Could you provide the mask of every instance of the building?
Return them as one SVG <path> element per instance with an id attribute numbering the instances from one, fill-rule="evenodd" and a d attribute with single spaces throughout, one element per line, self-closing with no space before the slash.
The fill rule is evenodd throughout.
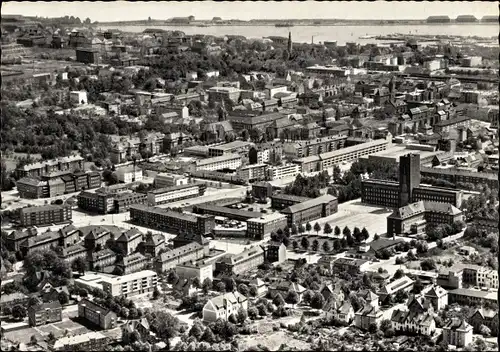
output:
<path id="1" fill-rule="evenodd" d="M 331 215 L 337 212 L 338 208 L 338 201 L 336 197 L 329 195 L 324 195 L 313 199 L 307 200 L 307 201 L 290 206 L 281 211 L 281 213 L 287 216 L 288 227 L 292 227 L 293 224 L 299 225 L 324 217 Z"/>
<path id="2" fill-rule="evenodd" d="M 79 318 L 87 321 L 104 330 L 112 329 L 112 328 L 116 327 L 117 321 L 117 316 L 115 313 L 108 309 L 98 305 L 95 303 L 87 299 L 82 299 L 78 304 L 78 316 Z"/>
<path id="3" fill-rule="evenodd" d="M 72 219 L 72 210 L 70 206 L 64 205 L 45 205 L 43 206 L 29 207 L 23 208 L 19 211 L 20 219 L 20 224 L 24 227 L 37 226 L 41 226 L 60 223 L 67 222 Z"/>
<path id="4" fill-rule="evenodd" d="M 195 242 L 190 243 L 167 251 L 163 253 L 156 257 L 153 263 L 154 269 L 159 273 L 163 273 L 171 269 L 175 269 L 177 265 L 192 261 L 195 261 L 203 258 L 209 254 L 208 240 L 202 244 Z"/>
<path id="5" fill-rule="evenodd" d="M 77 197 L 78 207 L 84 210 L 101 214 L 120 213 L 128 211 L 131 206 L 138 204 L 145 204 L 147 201 L 147 196 L 146 194 L 131 192 L 114 192 L 105 190 L 101 191 L 97 190 L 96 192 L 82 191 Z"/>
<path id="6" fill-rule="evenodd" d="M 30 306 L 28 309 L 28 314 L 29 322 L 30 326 L 38 326 L 52 323 L 62 321 L 62 307 L 58 300 L 53 302 L 46 303 Z"/>
<path id="7" fill-rule="evenodd" d="M 379 139 L 336 150 L 335 150 L 317 155 L 305 157 L 294 160 L 294 163 L 300 165 L 301 172 L 305 172 L 307 173 L 321 171 L 329 169 L 343 162 L 352 162 L 357 160 L 362 157 L 385 150 L 392 144 L 392 137 L 390 133 L 386 139 Z"/>
<path id="8" fill-rule="evenodd" d="M 88 48 L 77 48 L 76 51 L 76 61 L 81 63 L 88 64 L 99 64 L 100 62 L 100 54 L 98 49 Z"/>
<path id="9" fill-rule="evenodd" d="M 115 264 L 116 260 L 116 253 L 110 249 L 106 248 L 99 251 L 94 251 L 88 256 L 89 268 L 90 270 L 99 271 L 103 268 Z"/>
<path id="10" fill-rule="evenodd" d="M 201 204 L 193 207 L 193 212 L 200 214 L 207 214 L 215 216 L 219 216 L 234 220 L 241 221 L 247 221 L 254 218 L 260 218 L 262 215 L 262 213 L 258 212 L 231 208 L 222 206 L 207 204 Z"/>
<path id="11" fill-rule="evenodd" d="M 473 327 L 464 320 L 457 318 L 452 318 L 446 325 L 442 327 L 442 335 L 444 343 L 454 346 L 459 347 L 465 347 L 473 342 Z"/>
<path id="12" fill-rule="evenodd" d="M 332 261 L 326 261 L 326 257 L 322 262 L 328 264 L 327 267 L 331 273 L 347 272 L 351 274 L 358 274 L 367 269 L 370 265 L 370 261 L 362 259 L 352 258 L 347 257 L 345 258 L 339 258 Z"/>
<path id="13" fill-rule="evenodd" d="M 136 251 L 136 250 L 139 245 L 143 240 L 143 236 L 142 232 L 141 232 L 136 229 L 130 229 L 125 232 L 119 237 L 115 241 L 116 246 L 120 249 L 123 255 L 128 255 Z"/>
<path id="14" fill-rule="evenodd" d="M 167 173 L 158 173 L 155 177 L 154 181 L 154 185 L 156 189 L 166 188 L 174 186 L 178 186 L 187 185 L 189 182 L 189 178 L 186 177 L 182 175 L 171 174 Z"/>
<path id="15" fill-rule="evenodd" d="M 123 297 L 127 298 L 135 295 L 148 293 L 152 293 L 157 284 L 158 277 L 156 272 L 149 270 L 144 270 L 122 276 L 110 278 L 108 277 L 103 278 L 101 282 L 104 292 L 111 294 L 114 297 Z"/>
<path id="16" fill-rule="evenodd" d="M 213 280 L 213 262 L 203 259 L 199 259 L 201 260 L 190 261 L 179 264 L 176 265 L 175 269 L 178 276 L 182 279 L 193 279 L 197 278 L 200 283 L 202 283 L 207 279 Z"/>
<path id="17" fill-rule="evenodd" d="M 148 257 L 145 256 L 138 252 L 137 252 L 122 257 L 121 261 L 117 261 L 116 267 L 122 269 L 122 273 L 126 275 L 129 274 L 146 269 L 150 261 Z"/>
<path id="18" fill-rule="evenodd" d="M 207 90 L 208 95 L 208 99 L 211 101 L 218 102 L 222 102 L 229 99 L 230 100 L 236 103 L 239 99 L 241 94 L 241 90 L 235 87 L 212 87 Z"/>
<path id="19" fill-rule="evenodd" d="M 439 311 L 445 308 L 448 304 L 448 292 L 444 289 L 441 287 L 437 285 L 433 285 L 433 286 L 430 290 L 425 293 L 425 298 L 432 304 L 434 311 L 438 312 Z"/>
<path id="20" fill-rule="evenodd" d="M 473 172 L 466 170 L 455 169 L 445 168 L 436 168 L 422 167 L 420 171 L 422 177 L 426 177 L 436 179 L 442 179 L 457 185 L 461 183 L 487 184 L 491 189 L 499 187 L 499 183 L 497 175 L 493 173 L 477 172 Z"/>
<path id="21" fill-rule="evenodd" d="M 450 203 L 457 207 L 461 206 L 463 194 L 460 190 L 438 187 L 420 185 L 420 177 L 421 173 L 420 158 L 420 154 L 410 154 L 400 157 L 399 170 L 399 182 L 386 180 L 368 179 L 362 180 L 362 203 L 378 205 L 393 208 L 403 207 L 405 205 L 420 201 L 429 201 L 446 203 Z"/>
<path id="22" fill-rule="evenodd" d="M 448 292 L 448 298 L 449 304 L 457 303 L 463 305 L 481 305 L 487 302 L 496 303 L 498 302 L 497 291 L 480 290 L 472 289 L 458 288 Z"/>
<path id="23" fill-rule="evenodd" d="M 16 169 L 15 172 L 17 177 L 20 178 L 28 176 L 30 177 L 34 177 L 47 175 L 56 172 L 66 171 L 69 173 L 76 170 L 83 170 L 83 163 L 84 159 L 80 156 L 70 156 L 56 159 L 47 160 L 42 162 L 37 162 L 25 165 Z"/>
<path id="24" fill-rule="evenodd" d="M 355 326 L 363 330 L 368 330 L 371 324 L 375 324 L 375 325 L 379 326 L 383 318 L 383 312 L 379 310 L 378 306 L 376 307 L 369 304 L 364 305 L 359 311 L 355 312 L 354 323 Z"/>
<path id="25" fill-rule="evenodd" d="M 159 188 L 154 190 L 147 193 L 148 205 L 153 206 L 181 200 L 203 196 L 206 190 L 206 184 L 186 184 L 184 185 L 171 186 L 164 188 Z"/>
<path id="26" fill-rule="evenodd" d="M 246 297 L 236 291 L 233 293 L 227 293 L 208 300 L 203 309 L 203 321 L 208 323 L 217 321 L 218 319 L 227 320 L 233 314 L 237 315 L 240 308 L 247 310 L 248 308 L 248 302 Z"/>
<path id="27" fill-rule="evenodd" d="M 404 310 L 397 309 L 392 312 L 391 321 L 394 331 L 411 333 L 428 336 L 432 336 L 436 330 L 436 325 L 434 320 L 432 308 L 427 301 L 414 298 L 410 298 L 407 309 L 402 309 Z"/>
<path id="28" fill-rule="evenodd" d="M 481 333 L 480 329 L 482 325 L 488 327 L 491 331 L 493 336 L 498 336 L 498 311 L 493 309 L 488 309 L 481 307 L 482 308 L 477 308 L 475 312 L 469 317 L 469 322 L 473 328 L 473 332 L 477 333 Z"/>
<path id="29" fill-rule="evenodd" d="M 253 164 L 244 166 L 238 169 L 236 173 L 239 178 L 248 182 L 252 183 L 256 181 L 261 181 L 267 179 L 268 174 L 267 170 L 269 166 L 266 164 Z"/>
<path id="30" fill-rule="evenodd" d="M 279 180 L 285 178 L 293 178 L 297 176 L 300 172 L 300 168 L 299 165 L 293 164 L 282 164 L 284 165 L 270 166 L 268 167 L 267 171 L 268 179 L 271 180 Z"/>
<path id="31" fill-rule="evenodd" d="M 450 204 L 435 202 L 421 201 L 396 209 L 387 219 L 387 232 L 388 236 L 392 236 L 412 233 L 416 234 L 424 230 L 427 224 L 446 224 L 451 225 L 458 221 L 464 220 L 463 219 L 462 211 Z"/>
<path id="32" fill-rule="evenodd" d="M 215 221 L 213 216 L 207 215 L 199 215 L 179 213 L 171 210 L 154 207 L 150 207 L 142 205 L 134 205 L 130 207 L 130 220 L 142 226 L 160 229 L 166 229 L 175 230 L 181 232 L 188 232 L 203 235 L 210 234 L 215 226 Z"/>
<path id="33" fill-rule="evenodd" d="M 118 178 L 119 182 L 124 183 L 126 183 L 139 182 L 143 180 L 143 170 L 140 168 L 134 166 L 132 167 L 125 167 L 117 169 L 115 172 Z"/>
<path id="34" fill-rule="evenodd" d="M 142 252 L 145 256 L 155 257 L 158 255 L 160 251 L 164 249 L 166 244 L 165 241 L 165 237 L 161 234 L 152 234 L 148 233 L 144 242 L 143 241 Z"/>
<path id="35" fill-rule="evenodd" d="M 290 195 L 283 193 L 276 193 L 278 194 L 271 195 L 271 208 L 277 210 L 282 210 L 290 206 L 301 203 L 306 201 L 311 200 L 311 198 L 292 195 Z"/>
<path id="36" fill-rule="evenodd" d="M 290 157 L 295 158 L 301 158 L 311 156 L 318 155 L 336 150 L 343 148 L 348 137 L 346 136 L 326 136 L 328 137 L 317 138 L 297 141 L 291 142 L 285 142 L 283 145 L 283 150 L 284 154 Z"/>
<path id="37" fill-rule="evenodd" d="M 269 214 L 264 214 L 257 218 L 252 218 L 247 221 L 247 236 L 251 238 L 260 239 L 264 239 L 265 235 L 269 234 L 273 232 L 277 232 L 279 229 L 284 230 L 287 226 L 287 219 L 286 215 L 277 212 Z"/>
<path id="38" fill-rule="evenodd" d="M 20 244 L 30 237 L 36 237 L 38 233 L 37 229 L 35 228 L 29 228 L 24 231 L 19 230 L 13 231 L 6 236 L 5 239 L 5 244 L 6 248 L 10 251 L 16 252 L 20 250 Z"/>
<path id="39" fill-rule="evenodd" d="M 270 263 L 278 263 L 278 264 L 283 262 L 286 261 L 287 257 L 287 251 L 286 246 L 282 243 L 273 241 L 262 247 L 263 248 L 265 252 L 265 260 Z"/>
<path id="40" fill-rule="evenodd" d="M 213 157 L 225 155 L 230 154 L 247 154 L 249 150 L 255 144 L 250 142 L 242 141 L 237 140 L 232 142 L 209 147 L 208 150 L 209 157 Z"/>
<path id="41" fill-rule="evenodd" d="M 389 296 L 393 297 L 397 292 L 402 291 L 409 292 L 413 287 L 414 281 L 407 276 L 404 276 L 386 285 L 377 293 L 379 297 L 382 302 Z"/>
<path id="42" fill-rule="evenodd" d="M 269 286 L 269 291 L 272 297 L 276 296 L 278 293 L 284 298 L 287 296 L 288 292 L 292 291 L 298 294 L 299 302 L 302 301 L 303 296 L 307 289 L 301 285 L 297 283 L 291 281 L 285 280 L 281 280 Z"/>
<path id="43" fill-rule="evenodd" d="M 235 170 L 239 168 L 242 164 L 242 160 L 240 154 L 226 154 L 221 156 L 203 159 L 195 161 L 194 163 L 189 165 L 190 171 L 195 171 L 206 170 L 210 171 L 227 170 Z"/>
<path id="44" fill-rule="evenodd" d="M 85 91 L 71 91 L 70 94 L 70 100 L 73 104 L 78 105 L 84 105 L 88 103 L 87 96 L 87 92 Z"/>
<path id="45" fill-rule="evenodd" d="M 255 246 L 246 249 L 242 252 L 238 254 L 226 254 L 218 259 L 215 263 L 215 271 L 222 273 L 227 273 L 233 275 L 237 275 L 246 272 L 251 269 L 255 268 L 264 263 L 264 250 L 259 246 Z"/>
<path id="46" fill-rule="evenodd" d="M 65 261 L 71 264 L 74 260 L 78 258 L 82 258 L 86 259 L 87 257 L 87 249 L 83 246 L 79 244 L 77 244 L 65 248 L 61 248 L 59 254 L 58 252 L 59 257 L 63 259 Z"/>
<path id="47" fill-rule="evenodd" d="M 5 294 L 0 295 L 0 308 L 3 312 L 4 307 L 8 307 L 12 308 L 16 305 L 20 305 L 24 306 L 28 303 L 29 299 L 29 297 L 23 293 L 19 292 L 13 292 L 15 293 L 7 294 L 3 293 Z"/>
<path id="48" fill-rule="evenodd" d="M 90 332 L 84 334 L 72 336 L 61 337 L 57 339 L 52 347 L 54 351 L 102 351 L 108 346 L 110 342 L 110 338 L 98 332 Z"/>

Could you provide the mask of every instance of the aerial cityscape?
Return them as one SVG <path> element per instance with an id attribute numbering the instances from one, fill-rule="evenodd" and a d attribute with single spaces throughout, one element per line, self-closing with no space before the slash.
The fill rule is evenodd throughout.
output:
<path id="1" fill-rule="evenodd" d="M 239 2 L 114 2 L 61 2 L 3 3 L 1 19 L 1 199 L 0 313 L 1 351 L 498 351 L 499 125 L 499 4 L 489 3 L 448 3 L 329 2 Z"/>

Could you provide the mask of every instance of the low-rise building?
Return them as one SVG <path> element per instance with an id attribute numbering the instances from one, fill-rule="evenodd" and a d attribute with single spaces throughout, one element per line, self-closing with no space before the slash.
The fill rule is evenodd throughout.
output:
<path id="1" fill-rule="evenodd" d="M 408 292 L 412 290 L 414 281 L 407 276 L 404 276 L 396 280 L 381 288 L 377 294 L 379 295 L 380 301 L 384 301 L 388 296 L 392 297 L 400 291 L 404 291 Z"/>
<path id="2" fill-rule="evenodd" d="M 208 255 L 209 248 L 208 247 L 208 242 L 203 245 L 197 242 L 193 242 L 163 253 L 154 260 L 154 267 L 157 273 L 163 273 L 169 270 L 174 268 L 178 265 L 189 261 L 202 259 L 204 257 Z"/>
<path id="3" fill-rule="evenodd" d="M 240 307 L 247 311 L 248 305 L 248 299 L 237 291 L 233 293 L 227 293 L 208 300 L 203 309 L 203 322 L 214 322 L 219 319 L 226 320 L 233 314 L 237 314 Z"/>
<path id="4" fill-rule="evenodd" d="M 358 274 L 367 269 L 370 264 L 368 260 L 353 258 L 345 257 L 347 258 L 338 258 L 331 262 L 330 268 L 330 272 L 336 272 L 338 273 L 343 272 L 347 272 L 351 274 Z"/>
<path id="5" fill-rule="evenodd" d="M 425 293 L 425 298 L 429 301 L 430 301 L 433 307 L 434 311 L 438 312 L 439 311 L 445 308 L 448 304 L 448 291 L 447 291 L 441 287 L 436 285 L 433 285 L 433 286 L 430 290 Z"/>
<path id="6" fill-rule="evenodd" d="M 99 332 L 90 332 L 84 334 L 72 336 L 61 337 L 56 340 L 52 348 L 56 351 L 103 351 L 110 341 L 110 338 L 104 335 Z"/>
<path id="7" fill-rule="evenodd" d="M 115 240 L 116 246 L 121 249 L 123 255 L 128 255 L 134 252 L 143 240 L 143 236 L 142 232 L 141 232 L 136 229 L 130 229 L 122 234 L 122 235 Z"/>
<path id="8" fill-rule="evenodd" d="M 36 326 L 48 324 L 55 322 L 62 321 L 62 307 L 58 300 L 53 302 L 46 303 L 30 306 L 28 309 L 28 314 L 29 322 L 30 326 Z"/>
<path id="9" fill-rule="evenodd" d="M 83 246 L 81 244 L 77 244 L 65 248 L 61 248 L 58 254 L 64 261 L 71 264 L 74 260 L 78 258 L 82 258 L 86 259 L 87 255 L 87 249 Z"/>
<path id="10" fill-rule="evenodd" d="M 359 310 L 360 311 L 355 312 L 354 323 L 355 326 L 363 330 L 368 330 L 371 324 L 375 324 L 375 325 L 379 326 L 383 318 L 383 312 L 378 309 L 380 308 L 367 304 L 366 305 Z"/>
<path id="11" fill-rule="evenodd" d="M 169 187 L 186 185 L 189 183 L 189 178 L 186 177 L 182 175 L 171 174 L 167 173 L 159 173 L 155 176 L 154 181 L 154 185 L 156 189 L 167 188 Z"/>
<path id="12" fill-rule="evenodd" d="M 281 242 L 271 241 L 266 245 L 262 246 L 265 252 L 265 260 L 270 263 L 283 263 L 287 258 L 287 250 L 285 245 Z"/>
<path id="13" fill-rule="evenodd" d="M 467 305 L 483 304 L 487 302 L 494 303 L 498 303 L 498 297 L 496 291 L 481 290 L 472 289 L 458 288 L 448 292 L 448 298 L 449 304 L 458 303 L 458 304 Z"/>
<path id="14" fill-rule="evenodd" d="M 290 206 L 310 200 L 312 198 L 298 196 L 290 195 L 283 193 L 276 193 L 278 194 L 271 195 L 271 205 L 272 209 L 278 210 L 282 210 Z"/>
<path id="15" fill-rule="evenodd" d="M 493 336 L 498 336 L 498 327 L 499 329 L 498 321 L 498 311 L 493 309 L 488 309 L 481 307 L 476 310 L 469 318 L 469 322 L 472 326 L 475 333 L 481 333 L 481 326 L 483 325 L 487 327 L 491 330 Z"/>
<path id="16" fill-rule="evenodd" d="M 88 256 L 89 268 L 90 270 L 99 271 L 103 268 L 115 264 L 116 260 L 116 253 L 109 249 L 110 248 L 106 248 L 99 251 L 94 251 Z"/>
<path id="17" fill-rule="evenodd" d="M 3 293 L 5 294 L 0 295 L 0 308 L 3 312 L 4 307 L 9 307 L 11 308 L 16 305 L 20 305 L 24 306 L 28 303 L 29 297 L 23 293 L 19 292 L 13 292 L 15 293 L 7 294 Z"/>
<path id="18" fill-rule="evenodd" d="M 126 183 L 139 182 L 143 180 L 143 171 L 141 168 L 133 166 L 134 167 L 123 167 L 118 169 L 117 168 L 115 172 L 119 181 L 119 182 Z"/>
<path id="19" fill-rule="evenodd" d="M 430 336 L 436 331 L 436 326 L 433 315 L 433 309 L 429 302 L 415 298 L 411 298 L 407 309 L 402 310 L 398 309 L 393 312 L 391 318 L 392 327 L 395 331 L 410 332 L 420 335 Z"/>
<path id="20" fill-rule="evenodd" d="M 287 295 L 290 291 L 297 293 L 299 300 L 299 302 L 302 301 L 303 295 L 307 291 L 305 287 L 297 283 L 286 280 L 282 280 L 270 285 L 268 289 L 272 298 L 279 293 L 285 299 Z"/>
<path id="21" fill-rule="evenodd" d="M 118 262 L 117 267 L 122 269 L 123 274 L 127 275 L 128 274 L 143 270 L 148 266 L 149 260 L 147 257 L 138 252 L 131 254 L 123 257 L 121 262 Z"/>
<path id="22" fill-rule="evenodd" d="M 185 279 L 193 279 L 197 278 L 201 284 L 202 282 L 207 279 L 213 280 L 213 262 L 203 259 L 194 261 L 190 261 L 179 264 L 177 264 L 175 268 L 176 272 L 179 277 Z"/>

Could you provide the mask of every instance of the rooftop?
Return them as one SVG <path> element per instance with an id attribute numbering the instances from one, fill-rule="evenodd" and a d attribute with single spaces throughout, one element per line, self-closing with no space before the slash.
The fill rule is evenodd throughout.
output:
<path id="1" fill-rule="evenodd" d="M 325 195 L 312 199 L 296 204 L 293 205 L 283 210 L 282 213 L 295 213 L 318 205 L 322 205 L 337 200 L 337 198 L 331 195 Z"/>

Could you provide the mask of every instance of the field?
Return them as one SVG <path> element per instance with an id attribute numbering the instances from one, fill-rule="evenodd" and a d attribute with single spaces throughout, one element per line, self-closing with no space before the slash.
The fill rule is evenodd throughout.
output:
<path id="1" fill-rule="evenodd" d="M 29 343 L 31 336 L 35 336 L 38 340 L 42 340 L 52 332 L 56 338 L 63 336 L 66 330 L 67 330 L 70 335 L 75 335 L 82 334 L 86 333 L 90 331 L 85 327 L 77 323 L 70 320 L 60 322 L 26 329 L 8 332 L 4 334 L 4 338 L 9 340 L 14 341 L 25 343 Z"/>

